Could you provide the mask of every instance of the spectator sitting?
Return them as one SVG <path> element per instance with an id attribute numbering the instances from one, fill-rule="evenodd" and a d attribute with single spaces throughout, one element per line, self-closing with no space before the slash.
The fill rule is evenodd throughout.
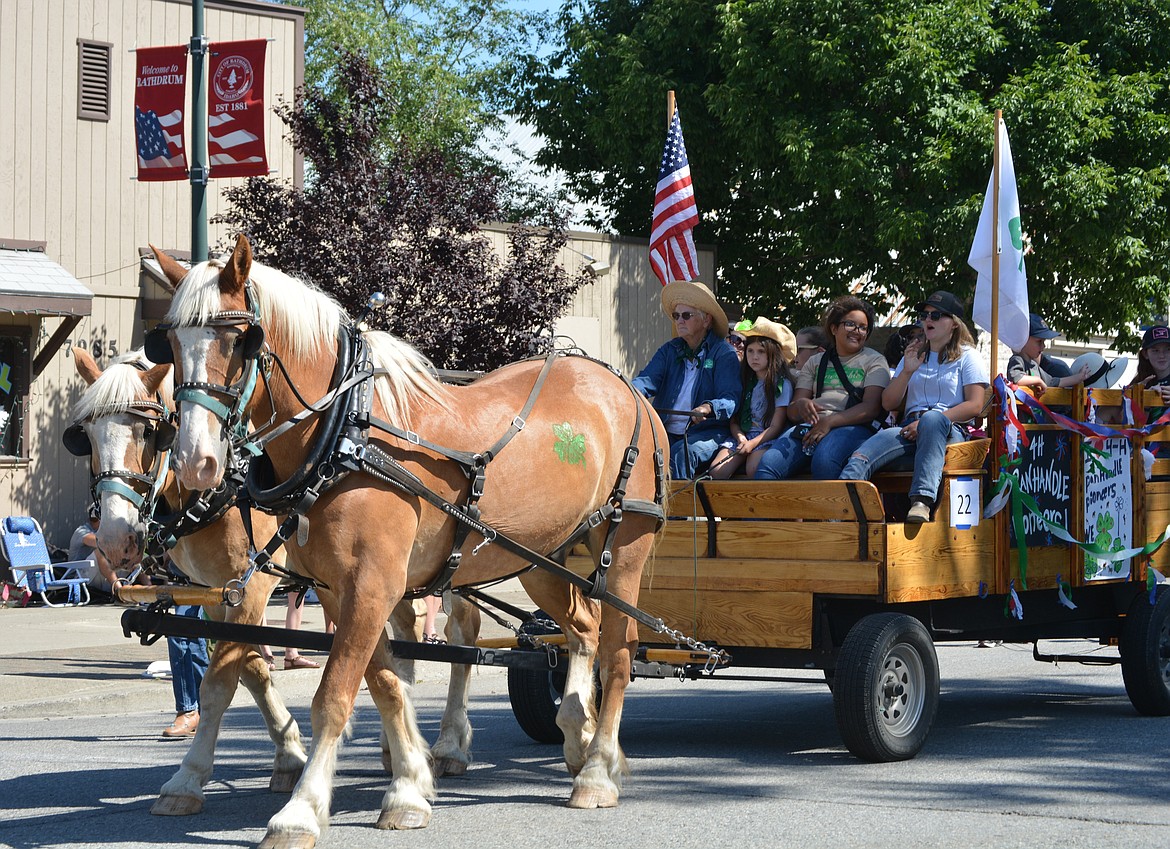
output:
<path id="1" fill-rule="evenodd" d="M 837 298 L 826 311 L 824 325 L 831 344 L 826 351 L 809 358 L 797 376 L 794 398 L 788 409 L 789 417 L 806 424 L 791 429 L 784 438 L 776 439 L 761 459 L 755 478 L 769 480 L 785 479 L 808 469 L 816 479 L 836 479 L 854 451 L 875 432 L 874 422 L 883 415 L 881 405 L 882 391 L 890 381 L 890 370 L 881 354 L 864 346 L 875 320 L 873 306 L 852 295 Z"/>
<path id="2" fill-rule="evenodd" d="M 740 363 L 734 349 L 726 340 L 728 325 L 726 314 L 707 287 L 697 282 L 673 281 L 662 288 L 661 299 L 664 310 L 674 323 L 678 335 L 661 346 L 648 364 L 633 380 L 633 385 L 660 410 L 670 441 L 670 472 L 675 479 L 690 478 L 705 470 L 721 445 L 730 439 L 729 425 L 742 392 L 739 374 Z M 672 414 L 664 411 L 688 411 L 684 414 Z"/>
<path id="3" fill-rule="evenodd" d="M 797 353 L 793 365 L 794 371 L 799 372 L 804 366 L 808 359 L 817 354 L 824 352 L 829 346 L 829 340 L 822 326 L 811 326 L 801 329 L 796 335 L 796 341 Z"/>
<path id="4" fill-rule="evenodd" d="M 840 477 L 846 480 L 868 480 L 874 473 L 899 458 L 914 456 L 914 471 L 909 492 L 911 504 L 906 523 L 927 522 L 941 482 L 947 444 L 970 438 L 965 426 L 980 413 L 989 379 L 983 364 L 975 350 L 974 341 L 964 322 L 965 311 L 961 302 L 949 292 L 938 291 L 918 306 L 924 337 L 909 342 L 904 355 L 882 397 L 884 408 L 894 411 L 905 401 L 906 411 L 899 428 L 887 428 L 874 434 L 852 454 Z"/>
<path id="5" fill-rule="evenodd" d="M 746 473 L 750 476 L 754 474 L 764 452 L 787 426 L 787 407 L 793 394 L 793 375 L 789 364 L 796 356 L 795 337 L 786 326 L 760 316 L 751 328 L 745 331 L 747 340 L 741 374 L 744 391 L 737 417 L 731 422 L 730 429 L 735 443 L 720 449 L 711 467 L 711 477 L 725 480 L 746 464 Z"/>
<path id="6" fill-rule="evenodd" d="M 728 340 L 736 352 L 737 356 L 742 363 L 744 357 L 744 353 L 746 341 L 745 333 L 752 327 L 752 323 L 745 319 L 738 322 L 730 331 L 728 335 Z"/>
<path id="7" fill-rule="evenodd" d="M 75 562 L 89 560 L 93 567 L 87 572 L 79 566 L 79 574 L 83 573 L 91 590 L 96 590 L 111 595 L 112 587 L 104 574 L 112 572 L 103 556 L 97 549 L 96 532 L 100 522 L 100 505 L 96 502 L 92 502 L 87 509 L 87 521 L 75 529 L 70 540 L 68 559 Z"/>
<path id="8" fill-rule="evenodd" d="M 1142 338 L 1137 371 L 1132 385 L 1140 385 L 1160 393 L 1164 404 L 1170 404 L 1170 326 L 1156 325 L 1146 330 Z"/>
<path id="9" fill-rule="evenodd" d="M 1007 378 L 1009 382 L 1028 389 L 1035 397 L 1040 398 L 1048 387 L 1070 387 L 1084 382 L 1089 374 L 1088 365 L 1074 373 L 1062 362 L 1042 352 L 1047 341 L 1058 336 L 1057 332 L 1048 327 L 1040 316 L 1032 313 L 1029 319 L 1029 339 L 1019 351 L 1014 352 L 1007 365 Z"/>

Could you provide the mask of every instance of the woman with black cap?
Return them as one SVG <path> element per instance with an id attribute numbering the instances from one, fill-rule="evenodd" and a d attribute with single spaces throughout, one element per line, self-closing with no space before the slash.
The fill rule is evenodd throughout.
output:
<path id="1" fill-rule="evenodd" d="M 911 504 L 906 523 L 928 522 L 941 480 L 947 443 L 968 439 L 966 425 L 980 413 L 989 381 L 985 367 L 975 351 L 973 339 L 964 322 L 964 305 L 950 292 L 937 291 L 917 307 L 924 337 L 910 342 L 881 398 L 885 410 L 894 411 L 905 401 L 906 412 L 899 427 L 879 431 L 854 452 L 841 475 L 842 479 L 865 480 L 898 458 L 914 456 L 914 471 L 910 489 Z"/>

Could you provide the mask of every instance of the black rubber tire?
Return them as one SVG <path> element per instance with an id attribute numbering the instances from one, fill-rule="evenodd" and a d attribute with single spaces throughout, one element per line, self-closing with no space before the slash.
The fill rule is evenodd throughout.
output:
<path id="1" fill-rule="evenodd" d="M 1126 691 L 1134 707 L 1139 713 L 1149 716 L 1170 716 L 1170 588 L 1160 585 L 1157 589 L 1156 603 L 1151 606 L 1148 594 L 1144 592 L 1135 597 L 1126 616 L 1119 645 L 1122 673 Z"/>
<path id="2" fill-rule="evenodd" d="M 834 706 L 839 731 L 849 751 L 860 759 L 873 762 L 889 762 L 913 758 L 925 743 L 937 712 L 940 685 L 938 663 L 932 639 L 922 623 L 910 616 L 894 613 L 869 615 L 856 623 L 847 634 L 838 657 L 833 685 Z"/>
<path id="3" fill-rule="evenodd" d="M 556 716 L 561 704 L 567 672 L 563 664 L 547 671 L 509 667 L 507 677 L 509 697 L 513 713 L 522 730 L 537 743 L 562 744 L 564 740 L 563 733 L 556 723 Z M 519 626 L 521 633 L 540 635 L 560 634 L 560 630 L 542 610 L 536 610 L 533 619 Z"/>
<path id="4" fill-rule="evenodd" d="M 507 675 L 509 699 L 513 713 L 521 729 L 536 742 L 548 744 L 562 744 L 564 740 L 563 733 L 556 723 L 556 718 L 562 699 L 565 681 L 565 669 L 561 667 L 547 671 L 525 669 L 510 667 Z"/>

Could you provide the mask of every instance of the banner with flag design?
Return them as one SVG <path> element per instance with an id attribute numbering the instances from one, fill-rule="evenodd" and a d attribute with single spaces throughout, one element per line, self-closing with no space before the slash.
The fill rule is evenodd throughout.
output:
<path id="1" fill-rule="evenodd" d="M 698 276 L 698 255 L 693 239 L 693 229 L 699 219 L 679 116 L 677 108 L 673 112 L 660 165 L 653 214 L 652 233 L 650 239 L 650 258 L 654 272 L 664 286 L 669 282 L 680 280 L 695 280 Z"/>
<path id="2" fill-rule="evenodd" d="M 136 52 L 137 65 L 135 79 L 135 124 L 138 165 L 138 180 L 143 181 L 169 181 L 187 179 L 187 164 L 184 140 L 184 111 L 187 69 L 187 47 L 182 45 L 163 47 L 139 48 Z"/>
<path id="3" fill-rule="evenodd" d="M 264 77 L 267 42 L 264 38 L 244 41 L 211 43 L 208 94 L 208 151 L 212 178 L 262 176 L 268 173 L 265 145 Z"/>

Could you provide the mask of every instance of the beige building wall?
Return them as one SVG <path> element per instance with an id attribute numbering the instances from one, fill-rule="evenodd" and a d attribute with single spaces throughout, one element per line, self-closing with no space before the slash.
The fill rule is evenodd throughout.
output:
<path id="1" fill-rule="evenodd" d="M 45 253 L 95 293 L 91 313 L 71 333 L 69 343 L 86 345 L 104 366 L 111 354 L 142 345 L 138 248 L 150 242 L 167 249 L 190 250 L 191 190 L 187 181 L 140 183 L 133 179 L 137 170 L 133 113 L 135 58 L 132 48 L 188 43 L 193 25 L 189 0 L 0 0 L 0 238 L 45 242 Z M 88 502 L 89 469 L 66 452 L 59 443 L 72 404 L 82 390 L 67 343 L 31 385 L 27 459 L 0 458 L 0 515 L 25 514 L 39 518 L 51 543 L 66 545 Z M 205 0 L 205 33 L 211 41 L 269 38 L 264 96 L 267 108 L 279 98 L 291 102 L 303 76 L 303 9 L 248 0 Z M 110 121 L 78 119 L 78 39 L 111 43 Z M 301 183 L 301 160 L 283 139 L 284 125 L 268 108 L 267 145 L 269 164 L 276 177 Z M 0 302 L 0 324 L 31 327 L 34 356 L 63 320 L 11 312 Z M 241 179 L 211 180 L 207 203 L 210 217 L 223 208 L 221 192 Z M 228 235 L 213 225 L 208 233 L 212 250 Z M 184 142 L 192 143 L 188 125 Z"/>

